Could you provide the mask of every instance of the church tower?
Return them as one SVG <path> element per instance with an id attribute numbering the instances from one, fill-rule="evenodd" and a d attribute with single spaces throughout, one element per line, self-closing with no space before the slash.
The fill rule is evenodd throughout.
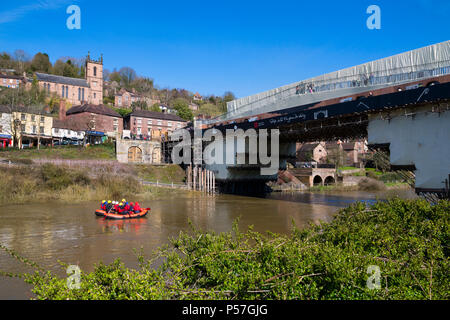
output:
<path id="1" fill-rule="evenodd" d="M 86 80 L 90 88 L 89 91 L 88 102 L 92 104 L 98 105 L 103 103 L 103 56 L 100 57 L 100 60 L 96 61 L 91 59 L 89 52 L 86 61 L 86 68 L 85 72 L 86 76 Z"/>

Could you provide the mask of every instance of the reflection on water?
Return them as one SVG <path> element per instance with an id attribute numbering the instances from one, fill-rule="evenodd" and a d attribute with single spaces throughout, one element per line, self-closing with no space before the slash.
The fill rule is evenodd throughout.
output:
<path id="1" fill-rule="evenodd" d="M 98 208 L 98 202 L 87 202 L 79 204 L 46 203 L 8 206 L 0 208 L 0 242 L 43 266 L 64 276 L 58 264 L 58 260 L 68 264 L 76 264 L 84 271 L 89 272 L 93 270 L 94 264 L 100 261 L 108 263 L 120 257 L 127 266 L 134 268 L 138 265 L 133 249 L 142 248 L 145 254 L 149 255 L 155 249 L 168 242 L 169 238 L 177 236 L 180 231 L 190 229 L 189 222 L 201 229 L 222 232 L 231 230 L 233 221 L 239 219 L 240 230 L 246 230 L 248 226 L 253 225 L 255 231 L 261 232 L 290 233 L 294 224 L 300 228 L 304 227 L 310 222 L 329 221 L 337 210 L 355 201 L 375 201 L 379 195 L 363 193 L 348 193 L 341 195 L 298 193 L 274 193 L 265 198 L 255 198 L 226 195 L 206 196 L 196 193 L 181 193 L 150 201 L 142 200 L 141 205 L 152 209 L 145 218 L 129 220 L 108 220 L 94 215 L 94 211 Z M 19 279 L 10 279 L 0 278 L 0 299 L 30 298 L 29 288 Z M 6 271 L 21 272 L 28 270 L 4 253 L 0 251 L 0 270 Z"/>

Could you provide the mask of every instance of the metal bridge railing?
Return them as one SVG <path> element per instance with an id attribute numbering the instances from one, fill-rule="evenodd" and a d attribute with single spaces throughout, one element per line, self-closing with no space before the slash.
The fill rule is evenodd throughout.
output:
<path id="1" fill-rule="evenodd" d="M 230 111 L 212 119 L 200 120 L 200 124 L 212 124 L 218 122 L 232 119 L 258 110 L 267 105 L 279 102 L 292 97 L 298 96 L 315 95 L 320 99 L 319 93 L 330 92 L 343 89 L 363 87 L 384 86 L 388 87 L 400 83 L 410 82 L 450 74 L 450 60 L 446 60 L 437 63 L 433 63 L 411 66 L 410 69 L 418 69 L 420 70 L 400 73 L 395 73 L 395 71 L 404 68 L 396 68 L 375 72 L 340 77 L 335 79 L 321 80 L 306 80 L 296 84 L 286 87 L 280 91 L 270 95 L 247 103 L 235 110 Z"/>

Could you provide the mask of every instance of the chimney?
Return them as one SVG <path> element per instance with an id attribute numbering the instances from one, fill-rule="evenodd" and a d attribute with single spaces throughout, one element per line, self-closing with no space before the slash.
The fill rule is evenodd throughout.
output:
<path id="1" fill-rule="evenodd" d="M 64 99 L 62 99 L 60 100 L 59 113 L 59 120 L 64 121 L 66 118 L 66 104 Z"/>

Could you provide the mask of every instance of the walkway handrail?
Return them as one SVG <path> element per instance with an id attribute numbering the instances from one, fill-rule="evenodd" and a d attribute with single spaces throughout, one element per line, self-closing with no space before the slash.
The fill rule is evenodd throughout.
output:
<path id="1" fill-rule="evenodd" d="M 396 83 L 411 82 L 415 80 L 425 79 L 450 74 L 450 59 L 436 63 L 431 63 L 407 67 L 413 69 L 422 69 L 420 70 L 395 74 L 393 71 L 401 68 L 395 68 L 382 71 L 367 73 L 362 73 L 355 75 L 340 77 L 336 79 L 312 81 L 305 80 L 295 84 L 286 86 L 280 91 L 268 96 L 252 101 L 238 109 L 230 111 L 212 119 L 200 120 L 201 124 L 210 124 L 230 119 L 234 116 L 257 109 L 270 103 L 283 100 L 295 96 L 314 94 L 322 92 L 336 91 L 342 89 L 360 87 L 369 87 L 379 85 L 392 85 Z M 442 65 L 432 69 L 426 69 L 421 67 L 436 65 Z M 391 72 L 392 71 L 391 75 L 380 75 Z"/>

